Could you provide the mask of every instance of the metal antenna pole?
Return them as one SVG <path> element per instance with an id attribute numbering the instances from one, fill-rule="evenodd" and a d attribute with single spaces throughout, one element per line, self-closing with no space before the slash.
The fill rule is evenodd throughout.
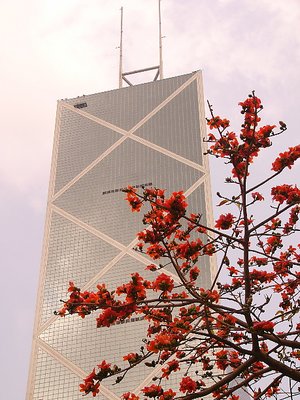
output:
<path id="1" fill-rule="evenodd" d="M 120 39 L 120 43 L 119 47 L 120 51 L 119 64 L 119 88 L 123 88 L 123 81 L 129 86 L 134 86 L 130 81 L 127 76 L 144 72 L 152 70 L 156 70 L 156 73 L 154 77 L 153 81 L 156 81 L 159 77 L 159 79 L 163 79 L 163 69 L 162 48 L 162 44 L 161 23 L 161 17 L 160 0 L 158 1 L 159 13 L 159 65 L 151 67 L 136 70 L 132 71 L 123 72 L 123 7 L 121 7 L 121 18 Z"/>
<path id="2" fill-rule="evenodd" d="M 163 66 L 162 49 L 162 42 L 161 25 L 161 0 L 158 0 L 159 14 L 159 71 L 160 79 L 163 79 Z"/>
<path id="3" fill-rule="evenodd" d="M 120 50 L 119 67 L 119 88 L 122 88 L 123 76 L 123 66 L 122 68 L 123 56 L 123 7 L 121 7 L 121 20 L 120 37 L 120 44 L 119 48 Z"/>

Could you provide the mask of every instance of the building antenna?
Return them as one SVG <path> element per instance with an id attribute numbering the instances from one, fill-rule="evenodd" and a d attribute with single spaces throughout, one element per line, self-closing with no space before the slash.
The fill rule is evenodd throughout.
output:
<path id="1" fill-rule="evenodd" d="M 134 85 L 128 80 L 128 75 L 131 75 L 140 73 L 153 70 L 156 70 L 156 73 L 154 77 L 153 81 L 156 81 L 159 77 L 159 79 L 163 79 L 163 68 L 162 45 L 162 41 L 163 37 L 161 33 L 161 0 L 158 0 L 159 27 L 159 65 L 154 66 L 136 70 L 125 72 L 123 72 L 123 7 L 121 7 L 121 25 L 120 29 L 119 62 L 119 88 L 123 88 L 123 81 L 127 83 L 130 87 Z"/>
<path id="2" fill-rule="evenodd" d="M 120 10 L 121 12 L 121 18 L 120 37 L 120 43 L 119 50 L 120 48 L 119 63 L 119 88 L 122 88 L 123 79 L 122 78 L 123 72 L 122 68 L 123 56 L 123 8 L 122 6 Z"/>
<path id="3" fill-rule="evenodd" d="M 160 79 L 163 79 L 163 64 L 162 47 L 162 41 L 161 24 L 161 0 L 158 0 L 159 18 L 159 73 Z"/>

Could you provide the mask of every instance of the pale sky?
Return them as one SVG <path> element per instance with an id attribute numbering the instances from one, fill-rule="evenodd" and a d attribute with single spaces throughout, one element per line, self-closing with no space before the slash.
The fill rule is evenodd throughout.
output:
<path id="1" fill-rule="evenodd" d="M 2 2 L 0 19 L 1 135 L 1 158 L 0 169 L 1 195 L 0 199 L 2 227 L 1 244 L 1 265 L 2 287 L 0 345 L 0 374 L 1 400 L 19 400 L 25 398 L 42 240 L 56 107 L 56 100 L 113 89 L 118 87 L 118 57 L 120 6 L 124 6 L 124 69 L 129 70 L 158 65 L 158 49 L 157 0 L 12 0 Z M 180 75 L 199 69 L 203 69 L 205 97 L 213 103 L 216 113 L 233 120 L 237 130 L 240 122 L 237 103 L 245 98 L 253 88 L 262 99 L 265 109 L 263 116 L 266 124 L 284 120 L 289 128 L 287 134 L 276 140 L 272 156 L 260 157 L 257 174 L 263 174 L 271 165 L 272 157 L 289 147 L 299 143 L 298 125 L 300 97 L 300 34 L 299 30 L 300 0 L 161 0 L 165 77 Z M 212 163 L 213 192 L 220 189 L 222 166 Z M 299 184 L 299 164 L 285 180 Z"/>

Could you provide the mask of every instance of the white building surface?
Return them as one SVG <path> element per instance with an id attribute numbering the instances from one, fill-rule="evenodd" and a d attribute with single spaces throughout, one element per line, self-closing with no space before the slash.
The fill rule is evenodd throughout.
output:
<path id="1" fill-rule="evenodd" d="M 86 375 L 102 360 L 119 364 L 124 354 L 139 350 L 145 331 L 146 322 L 137 318 L 109 328 L 96 329 L 95 314 L 83 319 L 77 316 L 59 318 L 52 313 L 62 307 L 61 299 L 67 299 L 66 291 L 70 280 L 83 289 L 93 290 L 98 282 L 105 282 L 111 289 L 129 280 L 130 274 L 137 271 L 143 276 L 147 276 L 145 266 L 150 262 L 147 258 L 133 250 L 136 234 L 143 227 L 141 213 L 132 213 L 121 189 L 130 185 L 137 187 L 152 186 L 163 188 L 170 192 L 184 189 L 187 196 L 191 211 L 203 211 L 203 222 L 212 223 L 209 174 L 207 160 L 203 155 L 204 147 L 205 123 L 201 71 L 185 75 L 58 102 L 56 123 L 44 242 L 27 400 L 77 400 L 82 399 L 78 386 Z M 133 370 L 119 385 L 112 385 L 113 381 L 104 381 L 98 399 L 118 399 L 123 392 L 130 391 L 138 392 L 142 387 L 152 383 L 152 369 L 141 365 Z M 201 286 L 209 286 L 213 267 L 207 259 L 201 266 Z"/>

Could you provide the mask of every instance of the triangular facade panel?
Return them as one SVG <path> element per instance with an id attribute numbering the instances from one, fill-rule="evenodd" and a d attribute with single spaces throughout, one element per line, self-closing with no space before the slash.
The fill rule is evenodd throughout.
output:
<path id="1" fill-rule="evenodd" d="M 123 244 L 127 245 L 136 237 L 136 233 L 143 228 L 140 213 L 132 213 L 127 202 L 124 201 L 125 195 L 120 189 L 129 186 L 140 185 L 159 187 L 166 189 L 170 192 L 174 190 L 186 190 L 201 177 L 203 173 L 176 160 L 141 144 L 127 139 L 111 153 L 55 201 L 56 205 L 91 226 L 101 231 Z"/>
<path id="2" fill-rule="evenodd" d="M 154 280 L 157 275 L 157 272 L 146 269 L 147 265 L 151 264 L 153 263 L 153 259 L 150 260 L 148 264 L 145 264 L 139 261 L 134 257 L 130 255 L 125 255 L 104 274 L 101 277 L 101 283 L 105 283 L 107 288 L 110 290 L 115 290 L 119 286 L 123 284 L 131 281 L 132 274 L 137 273 L 145 279 L 150 280 Z M 148 290 L 148 297 L 151 298 L 152 294 L 157 295 L 152 290 Z M 141 253 L 135 251 L 133 252 L 140 255 Z M 144 253 L 142 257 L 145 257 Z M 122 274 L 119 272 L 122 271 Z"/>
<path id="3" fill-rule="evenodd" d="M 113 258 L 119 253 L 119 250 L 96 237 L 77 225 L 54 212 L 52 219 L 50 232 L 49 245 L 47 260 L 42 312 L 42 323 L 52 317 L 55 310 L 59 310 L 62 306 L 61 300 L 66 298 L 69 281 L 73 281 L 78 287 L 82 287 L 92 278 Z"/>
<path id="4" fill-rule="evenodd" d="M 147 322 L 139 319 L 139 315 L 125 321 L 121 324 L 110 327 L 97 328 L 95 319 L 97 312 L 92 315 L 86 317 L 84 320 L 77 316 L 73 316 L 69 318 L 61 318 L 56 321 L 44 332 L 40 336 L 42 340 L 74 364 L 84 370 L 88 375 L 93 368 L 103 360 L 121 367 L 128 366 L 128 362 L 122 361 L 122 356 L 134 352 L 140 352 L 140 347 L 144 345 L 142 339 L 147 326 Z M 114 385 L 116 377 L 102 383 L 113 392 L 119 395 L 127 391 L 133 391 L 145 378 L 152 371 L 142 364 L 128 375 L 121 385 Z"/>
<path id="5" fill-rule="evenodd" d="M 80 378 L 43 350 L 39 349 L 37 357 L 37 370 L 35 378 L 34 392 L 32 398 L 34 400 L 82 400 L 82 396 L 79 391 L 79 384 L 83 382 Z M 90 395 L 84 398 L 90 400 L 94 398 Z M 56 385 L 53 385 L 53 382 L 60 382 Z M 100 400 L 100 395 L 95 398 Z"/>
<path id="6" fill-rule="evenodd" d="M 122 135 L 110 129 L 62 107 L 62 113 L 60 127 L 58 155 L 57 161 L 55 187 L 55 193 L 59 190 L 93 161 L 119 139 Z"/>
<path id="7" fill-rule="evenodd" d="M 198 164 L 202 164 L 203 151 L 200 144 L 201 135 L 199 121 L 199 106 L 197 100 L 197 82 L 195 80 L 169 102 L 151 118 L 142 125 L 134 134 L 192 161 Z"/>
<path id="8" fill-rule="evenodd" d="M 128 282 L 129 282 L 133 273 L 138 272 L 143 278 L 148 279 L 155 279 L 156 274 L 146 269 L 146 265 L 142 263 L 135 258 L 131 256 L 126 254 L 104 274 L 101 277 L 101 282 L 106 282 L 106 287 L 110 290 L 115 290 L 116 287 Z M 122 274 L 118 273 L 122 270 Z"/>
<path id="9" fill-rule="evenodd" d="M 130 87 L 125 87 L 119 90 L 117 90 L 90 95 L 67 101 L 73 105 L 85 103 L 88 105 L 81 110 L 126 130 L 130 129 L 169 96 L 192 76 L 192 74 L 187 74 L 178 77 L 166 79 L 159 82 L 151 82 Z"/>
<path id="10" fill-rule="evenodd" d="M 57 352 L 61 354 L 68 360 L 88 373 L 98 364 L 105 359 L 107 362 L 116 363 L 121 367 L 129 364 L 122 361 L 121 355 L 125 355 L 131 352 L 140 352 L 140 347 L 144 345 L 142 341 L 146 327 L 146 322 L 142 320 L 139 315 L 134 315 L 133 317 L 115 325 L 111 328 L 96 328 L 96 322 L 97 312 L 83 319 L 77 316 L 73 316 L 68 318 L 59 318 L 55 321 L 38 337 Z M 141 263 L 129 255 L 125 255 L 102 276 L 99 282 L 106 282 L 109 290 L 115 289 L 118 286 L 130 280 L 131 274 L 137 272 L 146 279 L 150 279 L 155 277 L 155 273 L 145 270 L 145 265 Z M 105 386 L 119 396 L 125 391 L 134 390 L 148 375 L 152 370 L 142 364 L 138 368 L 128 373 L 123 385 L 114 385 L 115 378 L 105 381 Z M 93 286 L 90 290 L 97 290 Z M 72 346 L 68 345 L 71 341 Z"/>

